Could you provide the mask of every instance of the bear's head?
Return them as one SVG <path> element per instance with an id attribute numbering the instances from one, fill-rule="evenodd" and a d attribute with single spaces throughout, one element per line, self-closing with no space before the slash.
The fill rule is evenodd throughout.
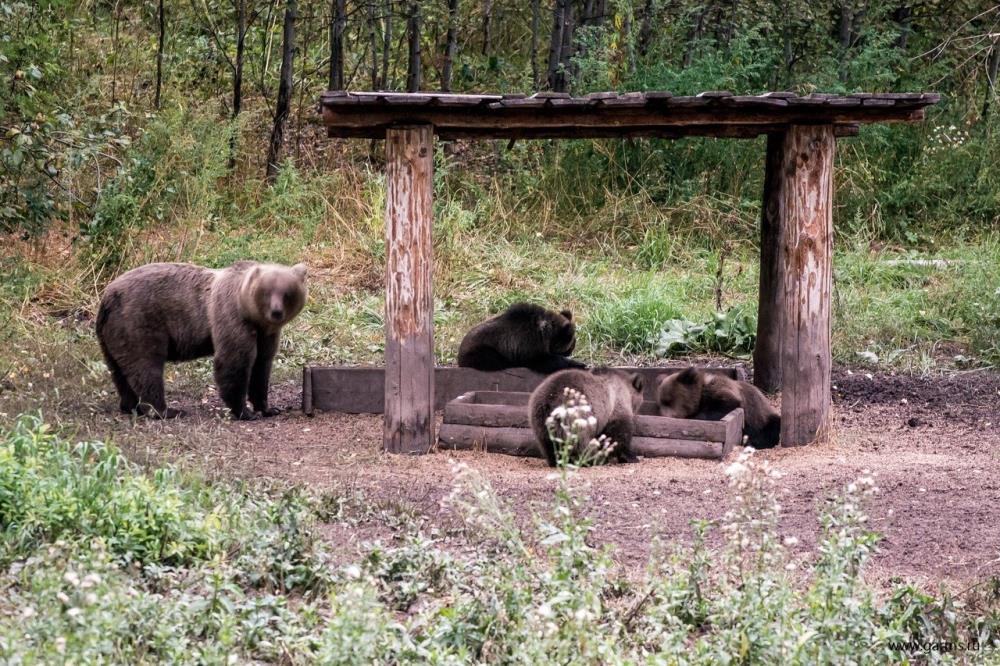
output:
<path id="1" fill-rule="evenodd" d="M 550 353 L 563 356 L 569 356 L 575 350 L 575 326 L 571 310 L 563 310 L 559 313 L 550 313 L 550 320 L 544 322 L 551 334 L 549 348 Z"/>
<path id="2" fill-rule="evenodd" d="M 246 317 L 264 328 L 277 329 L 292 320 L 303 308 L 307 295 L 307 288 L 305 282 L 307 267 L 301 263 L 291 267 L 274 264 L 257 264 L 248 270 L 241 285 L 240 300 Z"/>
<path id="3" fill-rule="evenodd" d="M 686 419 L 692 417 L 698 413 L 704 388 L 705 378 L 703 373 L 694 367 L 690 367 L 680 372 L 665 376 L 661 380 L 658 387 L 658 395 L 659 411 L 661 416 Z"/>

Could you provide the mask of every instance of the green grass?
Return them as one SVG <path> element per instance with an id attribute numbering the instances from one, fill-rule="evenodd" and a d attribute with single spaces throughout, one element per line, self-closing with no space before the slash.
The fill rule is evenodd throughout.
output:
<path id="1" fill-rule="evenodd" d="M 527 530 L 477 472 L 459 465 L 445 506 L 459 521 L 447 539 L 418 515 L 383 507 L 337 490 L 318 495 L 293 488 L 207 481 L 167 467 L 142 470 L 127 462 L 115 446 L 100 442 L 74 444 L 33 416 L 22 416 L 0 434 L 0 661 L 7 663 L 231 664 L 518 663 L 620 664 L 646 662 L 713 664 L 736 659 L 743 663 L 901 663 L 925 654 L 901 641 L 979 641 L 985 650 L 1000 648 L 1000 601 L 994 592 L 973 590 L 958 598 L 929 595 L 900 582 L 879 594 L 862 577 L 878 537 L 867 531 L 864 508 L 874 489 L 871 477 L 862 477 L 824 505 L 816 557 L 796 556 L 780 538 L 779 481 L 746 454 L 726 470 L 734 508 L 719 526 L 719 546 L 707 546 L 711 525 L 697 524 L 692 546 L 655 546 L 646 572 L 625 579 L 613 566 L 613 551 L 590 546 L 591 523 L 583 516 L 587 502 L 565 469 L 547 508 Z M 382 524 L 393 533 L 391 542 L 364 544 L 358 556 L 338 554 L 320 537 L 322 523 L 336 523 L 349 530 L 364 523 Z"/>

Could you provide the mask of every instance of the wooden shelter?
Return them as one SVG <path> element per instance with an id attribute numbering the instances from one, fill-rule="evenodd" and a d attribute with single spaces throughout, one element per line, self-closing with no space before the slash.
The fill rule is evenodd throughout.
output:
<path id="1" fill-rule="evenodd" d="M 861 123 L 922 121 L 926 107 L 939 101 L 938 94 L 918 93 L 833 95 L 774 92 L 751 97 L 711 91 L 695 96 L 674 96 L 666 92 L 596 93 L 577 98 L 561 93 L 539 93 L 533 96 L 329 91 L 321 97 L 322 116 L 330 136 L 386 139 L 386 258 L 384 448 L 395 453 L 427 452 L 433 443 L 434 379 L 432 273 L 432 165 L 434 137 L 500 139 L 649 137 L 674 138 L 689 136 L 747 138 L 768 135 L 761 224 L 761 259 L 757 345 L 753 354 L 755 383 L 766 391 L 782 389 L 782 445 L 803 445 L 824 434 L 830 405 L 833 169 L 836 137 L 855 135 Z"/>

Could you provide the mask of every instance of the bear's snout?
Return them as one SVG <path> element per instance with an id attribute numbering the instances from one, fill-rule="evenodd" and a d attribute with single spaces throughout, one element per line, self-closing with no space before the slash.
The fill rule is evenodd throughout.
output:
<path id="1" fill-rule="evenodd" d="M 282 321 L 284 313 L 282 309 L 276 308 L 272 308 L 270 313 L 270 317 L 274 322 L 278 322 Z"/>

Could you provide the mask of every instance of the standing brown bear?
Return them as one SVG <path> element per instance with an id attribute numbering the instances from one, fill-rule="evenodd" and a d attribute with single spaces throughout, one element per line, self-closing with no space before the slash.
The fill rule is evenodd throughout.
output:
<path id="1" fill-rule="evenodd" d="M 759 449 L 776 447 L 779 443 L 780 431 L 780 415 L 759 390 L 750 383 L 711 373 L 689 366 L 683 371 L 662 377 L 658 387 L 659 413 L 663 416 L 686 419 L 719 420 L 734 409 L 741 407 L 744 411 L 744 433 L 747 437 L 749 445 Z"/>
<path id="2" fill-rule="evenodd" d="M 214 375 L 220 396 L 235 419 L 252 420 L 275 415 L 281 411 L 268 405 L 268 391 L 273 359 L 278 347 L 280 330 L 303 309 L 307 293 L 305 264 L 287 267 L 242 260 L 225 269 L 211 269 L 183 263 L 153 263 L 128 271 L 109 284 L 102 296 L 96 323 L 97 336 L 120 398 L 121 412 L 137 412 L 160 418 L 172 418 L 184 413 L 166 406 L 163 373 L 166 361 L 183 361 L 214 355 Z M 248 396 L 254 410 L 246 408 Z"/>

